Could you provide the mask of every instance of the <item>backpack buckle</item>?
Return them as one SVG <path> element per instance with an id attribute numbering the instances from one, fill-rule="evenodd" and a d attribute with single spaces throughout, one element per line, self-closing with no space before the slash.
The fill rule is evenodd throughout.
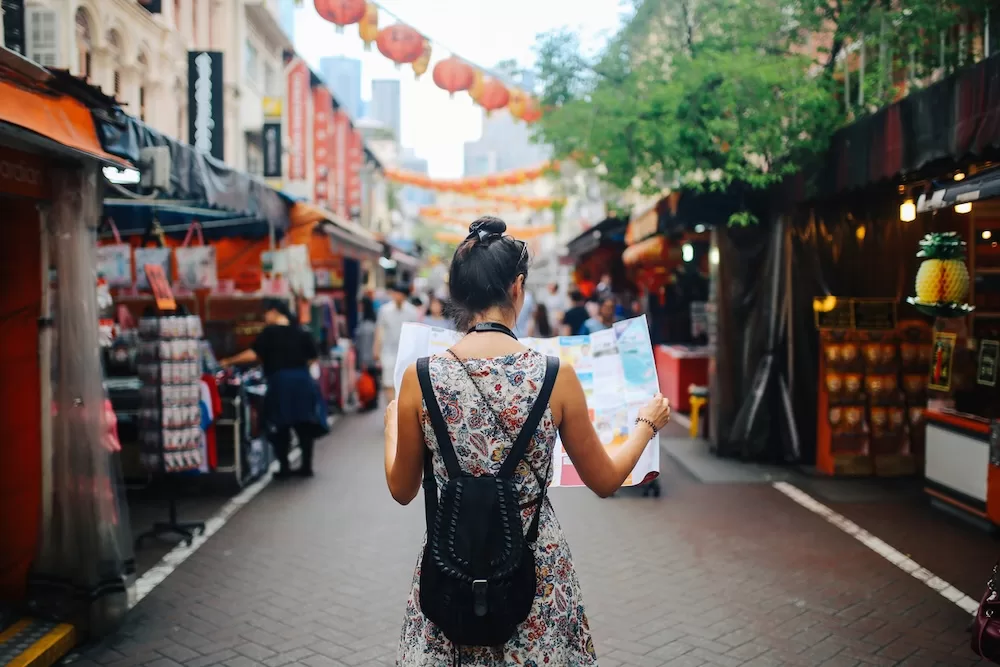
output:
<path id="1" fill-rule="evenodd" d="M 473 600 L 473 608 L 474 612 L 477 617 L 484 617 L 488 612 L 487 592 L 488 584 L 487 580 L 474 580 L 472 584 Z"/>

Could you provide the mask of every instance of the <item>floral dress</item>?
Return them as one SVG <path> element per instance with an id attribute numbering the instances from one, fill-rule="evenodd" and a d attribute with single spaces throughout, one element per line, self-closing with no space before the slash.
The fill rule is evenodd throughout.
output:
<path id="1" fill-rule="evenodd" d="M 577 667 L 597 665 L 597 659 L 570 550 L 548 498 L 543 504 L 535 553 L 538 588 L 530 613 L 515 635 L 503 647 L 489 648 L 465 647 L 457 649 L 421 611 L 419 603 L 420 558 L 407 603 L 397 662 L 400 667 L 439 667 L 456 664 L 466 667 L 544 666 Z M 432 385 L 463 471 L 472 474 L 496 474 L 512 445 L 506 431 L 516 438 L 530 411 L 544 379 L 546 357 L 532 350 L 500 357 L 465 360 L 464 365 L 450 356 L 432 357 L 429 366 Z M 547 469 L 557 434 L 550 409 L 545 411 L 525 456 L 514 474 L 522 505 L 537 498 L 541 489 L 539 481 Z M 439 489 L 448 477 L 425 407 L 423 421 L 424 438 L 433 453 L 433 465 Z M 496 419 L 468 376 L 469 372 L 503 422 L 506 432 L 498 426 Z M 532 504 L 522 511 L 522 525 L 526 533 L 536 506 Z"/>

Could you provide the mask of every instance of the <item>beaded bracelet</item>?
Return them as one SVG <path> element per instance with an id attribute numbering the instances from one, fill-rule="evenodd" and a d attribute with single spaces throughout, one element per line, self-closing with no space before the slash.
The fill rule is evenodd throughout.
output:
<path id="1" fill-rule="evenodd" d="M 658 430 L 654 422 L 646 418 L 642 417 L 636 417 L 635 424 L 643 423 L 649 426 L 653 433 L 653 436 L 657 434 Z"/>

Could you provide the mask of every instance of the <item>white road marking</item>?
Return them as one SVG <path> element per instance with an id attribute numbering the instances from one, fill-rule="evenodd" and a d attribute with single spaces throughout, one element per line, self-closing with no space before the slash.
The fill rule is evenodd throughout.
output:
<path id="1" fill-rule="evenodd" d="M 914 578 L 920 581 L 969 614 L 974 614 L 980 603 L 955 587 L 932 573 L 898 550 L 825 505 L 795 486 L 786 482 L 774 482 L 773 487 L 801 506 L 820 516 Z"/>

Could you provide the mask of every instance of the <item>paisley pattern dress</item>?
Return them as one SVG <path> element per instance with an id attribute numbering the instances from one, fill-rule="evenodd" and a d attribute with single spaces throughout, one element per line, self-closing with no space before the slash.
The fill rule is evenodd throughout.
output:
<path id="1" fill-rule="evenodd" d="M 469 667 L 543 666 L 584 667 L 598 663 L 570 550 L 548 498 L 542 506 L 535 557 L 538 587 L 531 612 L 514 637 L 500 648 L 465 647 L 458 649 L 422 614 L 419 603 L 420 557 L 406 609 L 397 661 L 399 667 L 441 667 L 454 664 Z M 433 387 L 463 471 L 473 474 L 496 474 L 512 444 L 461 364 L 449 355 L 432 357 L 429 367 Z M 532 350 L 516 354 L 463 362 L 509 433 L 516 437 L 530 412 L 545 375 L 546 357 Z M 550 409 L 545 411 L 523 461 L 516 468 L 515 479 L 522 505 L 538 497 L 557 434 Z M 448 477 L 425 406 L 423 421 L 424 438 L 433 453 L 433 465 L 439 489 Z M 536 506 L 532 505 L 522 511 L 523 528 L 526 533 Z"/>

